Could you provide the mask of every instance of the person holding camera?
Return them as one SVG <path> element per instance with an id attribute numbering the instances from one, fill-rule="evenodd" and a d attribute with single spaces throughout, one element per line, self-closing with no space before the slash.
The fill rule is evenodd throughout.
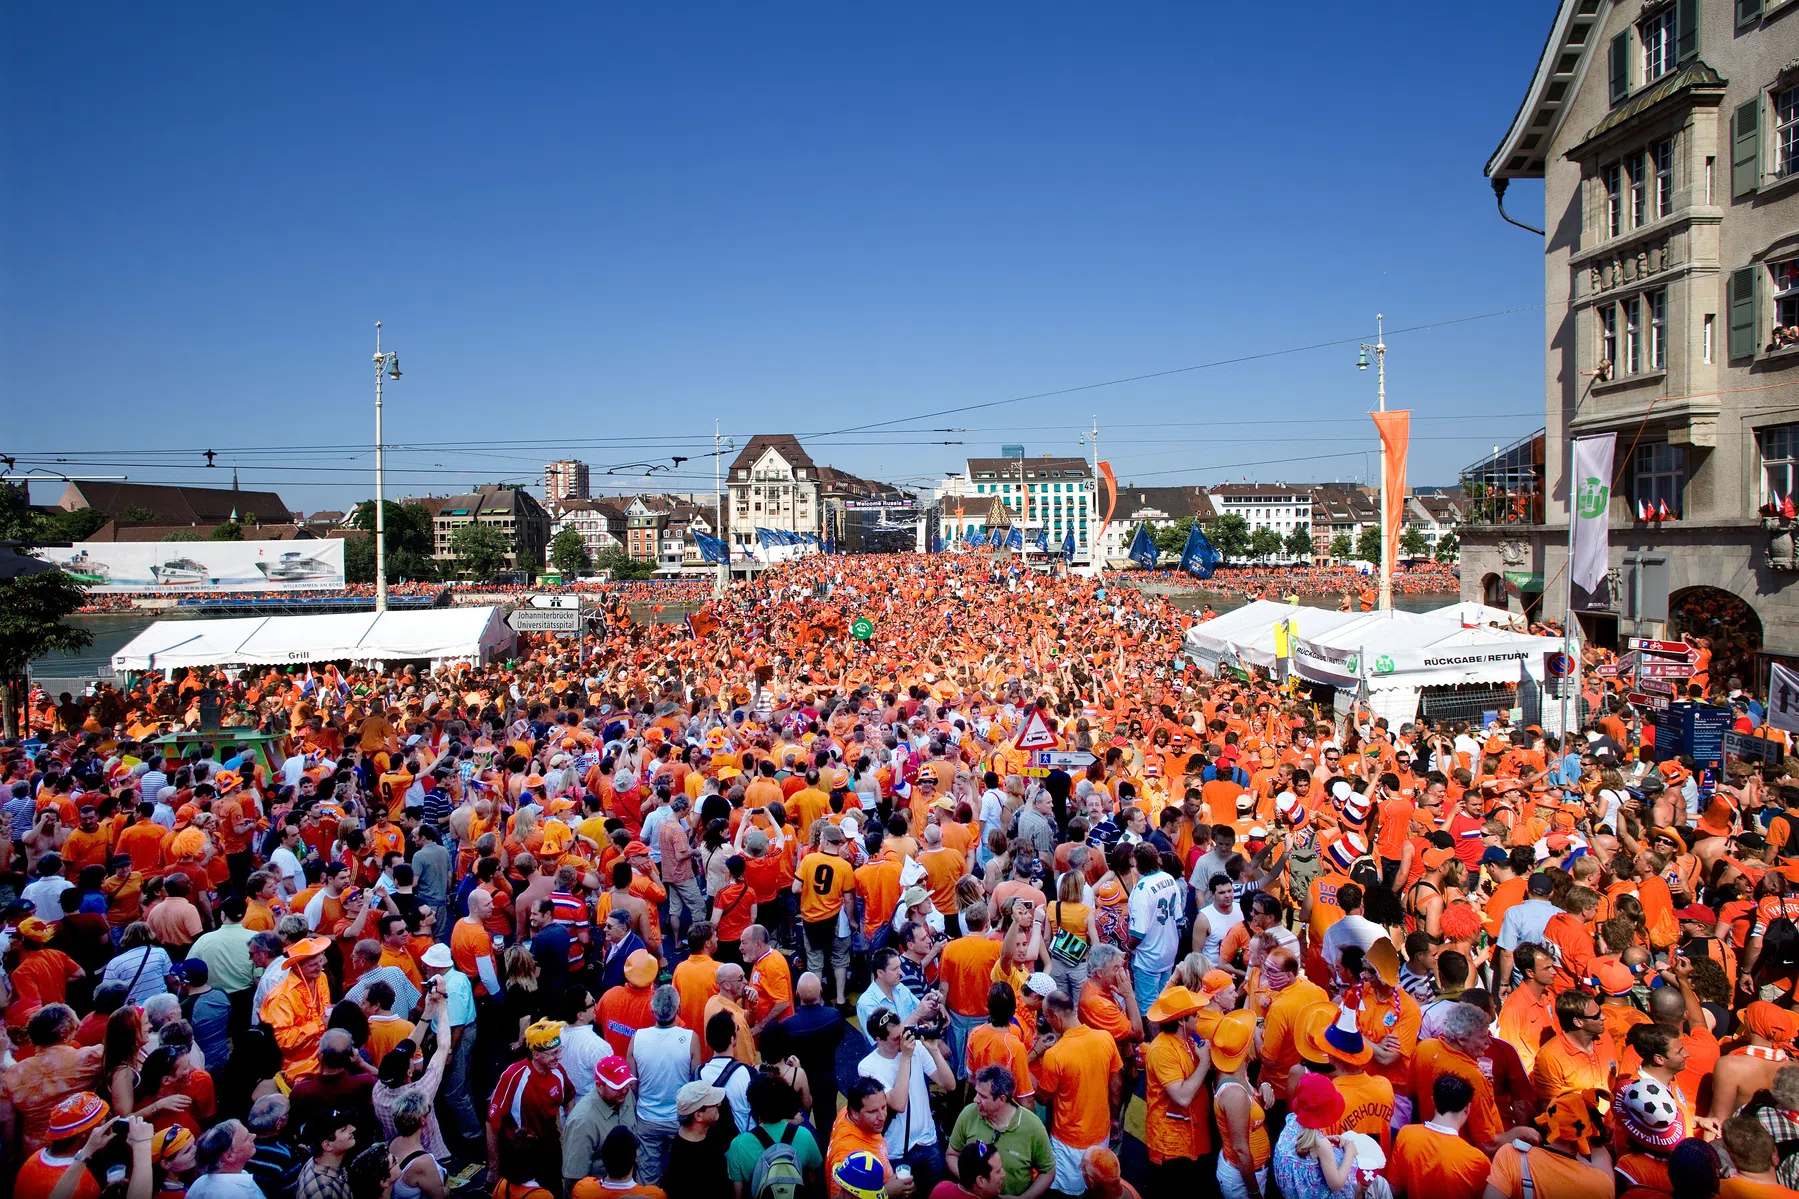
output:
<path id="1" fill-rule="evenodd" d="M 921 1002 L 910 1018 L 903 1021 L 895 1010 L 885 1007 L 874 1010 L 866 1029 L 876 1048 L 859 1063 L 857 1072 L 885 1086 L 889 1113 L 884 1133 L 888 1157 L 896 1172 L 909 1171 L 918 1192 L 928 1194 L 942 1174 L 942 1149 L 930 1102 L 930 1084 L 948 1092 L 956 1086 L 955 1076 L 944 1054 L 943 1016 L 934 992 Z"/>

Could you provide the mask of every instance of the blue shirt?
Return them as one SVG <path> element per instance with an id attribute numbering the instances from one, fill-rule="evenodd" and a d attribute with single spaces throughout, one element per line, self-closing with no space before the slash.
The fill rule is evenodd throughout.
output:
<path id="1" fill-rule="evenodd" d="M 903 1021 L 909 1018 L 918 1007 L 919 999 L 902 983 L 895 989 L 891 998 L 883 994 L 877 985 L 872 984 L 862 993 L 857 1002 L 856 1012 L 860 1026 L 866 1030 L 875 1011 L 882 1007 L 894 1009 Z"/>
<path id="2" fill-rule="evenodd" d="M 1519 945 L 1526 942 L 1543 944 L 1543 932 L 1548 920 L 1560 910 L 1550 901 L 1531 897 L 1506 910 L 1497 944 L 1508 952 L 1515 951 Z"/>

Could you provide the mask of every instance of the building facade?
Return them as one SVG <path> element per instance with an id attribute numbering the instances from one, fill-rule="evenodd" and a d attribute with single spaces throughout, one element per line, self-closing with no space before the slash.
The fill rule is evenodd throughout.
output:
<path id="1" fill-rule="evenodd" d="M 1237 483 L 1218 485 L 1207 490 L 1213 508 L 1219 516 L 1234 515 L 1244 518 L 1252 535 L 1259 529 L 1267 528 L 1281 539 L 1282 549 L 1273 555 L 1259 556 L 1259 560 L 1284 564 L 1310 564 L 1312 553 L 1298 554 L 1289 552 L 1288 540 L 1296 530 L 1311 535 L 1314 505 L 1311 487 L 1286 484 Z"/>
<path id="2" fill-rule="evenodd" d="M 986 458 L 968 459 L 962 476 L 949 476 L 937 489 L 941 535 L 948 545 L 965 540 L 970 531 L 984 538 L 992 527 L 1020 527 L 1028 546 L 1042 533 L 1052 551 L 1059 552 L 1069 531 L 1075 532 L 1075 562 L 1090 562 L 1093 550 L 1090 535 L 1097 534 L 1101 513 L 1095 497 L 1095 482 L 1091 466 L 1084 458 L 1044 456 L 1036 457 Z"/>
<path id="3" fill-rule="evenodd" d="M 819 467 L 823 524 L 822 537 L 844 553 L 912 551 L 917 541 L 918 507 L 914 495 L 894 485 L 862 478 L 829 466 Z"/>
<path id="4" fill-rule="evenodd" d="M 732 462 L 727 479 L 727 512 L 726 541 L 735 553 L 751 553 L 758 546 L 757 527 L 822 536 L 822 503 L 820 470 L 793 434 L 761 434 L 753 436 Z"/>
<path id="5" fill-rule="evenodd" d="M 589 465 L 578 460 L 564 459 L 544 465 L 544 482 L 545 502 L 551 509 L 569 501 L 591 499 Z"/>
<path id="6" fill-rule="evenodd" d="M 545 552 L 550 536 L 550 516 L 533 495 L 521 488 L 485 486 L 476 491 L 443 499 L 433 519 L 433 557 L 440 562 L 453 562 L 457 556 L 452 544 L 454 533 L 460 527 L 473 523 L 488 524 L 500 530 L 510 544 L 507 560 L 510 568 L 523 571 L 538 571 L 543 568 Z"/>
<path id="7" fill-rule="evenodd" d="M 1616 437 L 1609 513 L 1614 571 L 1631 555 L 1664 554 L 1670 595 L 1668 620 L 1633 620 L 1624 609 L 1582 618 L 1590 638 L 1692 631 L 1720 636 L 1733 621 L 1757 642 L 1799 647 L 1799 602 L 1789 529 L 1761 514 L 1770 497 L 1799 485 L 1799 415 L 1789 386 L 1799 382 L 1799 5 L 1761 0 L 1666 0 L 1624 4 L 1563 0 L 1521 106 L 1485 170 L 1500 193 L 1512 178 L 1542 178 L 1545 186 L 1545 428 L 1536 462 L 1522 462 L 1525 443 L 1507 452 L 1508 466 L 1539 472 L 1538 494 L 1522 497 L 1502 480 L 1472 496 L 1462 539 L 1462 591 L 1469 598 L 1503 599 L 1560 618 L 1565 600 L 1569 454 L 1573 437 L 1610 433 Z"/>
<path id="8" fill-rule="evenodd" d="M 1101 537 L 1101 557 L 1109 563 L 1124 563 L 1138 526 L 1146 524 L 1153 530 L 1169 527 L 1184 518 L 1197 519 L 1203 527 L 1215 514 L 1206 488 L 1194 486 L 1139 487 L 1127 482 L 1122 485 L 1113 518 Z"/>
<path id="9" fill-rule="evenodd" d="M 551 539 L 566 529 L 576 530 L 591 558 L 605 551 L 625 548 L 627 519 L 623 508 L 609 501 L 587 500 L 571 500 L 558 505 L 551 523 Z"/>

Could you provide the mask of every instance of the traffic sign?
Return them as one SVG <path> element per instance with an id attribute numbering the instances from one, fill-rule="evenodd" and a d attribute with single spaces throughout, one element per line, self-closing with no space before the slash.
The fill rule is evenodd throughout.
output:
<path id="1" fill-rule="evenodd" d="M 1630 638 L 1628 644 L 1631 649 L 1688 659 L 1697 661 L 1697 654 L 1693 647 L 1684 642 L 1659 640 L 1643 638 Z"/>
<path id="2" fill-rule="evenodd" d="M 1633 673 L 1640 659 L 1641 655 L 1633 652 L 1622 655 L 1616 660 L 1614 669 L 1616 677 L 1625 677 Z"/>
<path id="3" fill-rule="evenodd" d="M 1052 747 L 1056 744 L 1056 738 L 1041 710 L 1032 706 L 1025 719 L 1019 734 L 1014 743 L 1016 748 L 1034 750 Z"/>
<path id="4" fill-rule="evenodd" d="M 1562 677 L 1572 673 L 1574 666 L 1572 656 L 1564 652 L 1558 652 L 1547 655 L 1546 661 L 1549 674 L 1553 677 Z"/>
<path id="5" fill-rule="evenodd" d="M 1696 666 L 1693 662 L 1659 658 L 1651 658 L 1639 662 L 1635 674 L 1642 679 L 1684 679 L 1693 677 L 1696 672 Z"/>
<path id="6" fill-rule="evenodd" d="M 581 597 L 577 595 L 551 594 L 536 594 L 530 597 L 529 603 L 531 607 L 541 609 L 570 609 L 579 610 L 581 606 Z"/>
<path id="7" fill-rule="evenodd" d="M 1779 743 L 1766 738 L 1732 731 L 1724 734 L 1724 751 L 1726 755 L 1745 760 L 1777 763 L 1783 759 L 1784 747 Z"/>
<path id="8" fill-rule="evenodd" d="M 1631 692 L 1626 695 L 1627 702 L 1640 707 L 1651 708 L 1659 710 L 1668 710 L 1671 700 L 1664 696 L 1646 694 L 1641 692 Z"/>
<path id="9" fill-rule="evenodd" d="M 516 632 L 539 632 L 572 633 L 579 632 L 581 625 L 581 612 L 575 608 L 533 608 L 517 608 L 507 618 L 508 625 Z"/>
<path id="10" fill-rule="evenodd" d="M 1593 673 L 1596 677 L 1609 678 L 1619 677 L 1620 671 L 1617 663 L 1602 663 L 1594 667 Z"/>
<path id="11" fill-rule="evenodd" d="M 1022 775 L 1028 777 L 1045 778 L 1051 773 L 1050 769 L 1042 767 L 1026 767 L 1021 770 Z"/>
<path id="12" fill-rule="evenodd" d="M 1640 680 L 1638 686 L 1640 690 L 1648 693 L 1667 696 L 1672 698 L 1675 692 L 1673 684 L 1661 679 L 1648 677 Z"/>
<path id="13" fill-rule="evenodd" d="M 1778 663 L 1772 663 L 1770 676 L 1766 723 L 1772 727 L 1787 732 L 1799 732 L 1799 673 Z"/>
<path id="14" fill-rule="evenodd" d="M 1068 770 L 1083 769 L 1096 761 L 1095 754 L 1083 751 L 1058 752 L 1041 750 L 1034 753 L 1032 763 L 1036 768 Z"/>

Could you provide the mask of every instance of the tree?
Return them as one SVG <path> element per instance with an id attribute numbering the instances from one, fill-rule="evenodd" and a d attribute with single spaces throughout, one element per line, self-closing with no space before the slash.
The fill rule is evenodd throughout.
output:
<path id="1" fill-rule="evenodd" d="M 387 573 L 390 580 L 433 580 L 439 577 L 439 566 L 434 556 L 434 517 L 423 505 L 384 501 L 384 510 Z M 364 501 L 355 507 L 348 522 L 351 528 L 372 536 L 347 538 L 345 554 L 346 581 L 354 583 L 373 583 L 375 578 L 374 501 Z"/>
<path id="2" fill-rule="evenodd" d="M 488 581 L 505 569 L 512 546 L 504 533 L 495 526 L 476 521 L 457 527 L 450 536 L 450 549 L 456 558 L 459 571 L 478 581 Z"/>
<path id="3" fill-rule="evenodd" d="M 614 580 L 631 580 L 648 579 L 654 575 L 655 563 L 633 559 L 620 548 L 610 547 L 594 556 L 592 563 L 594 569 L 609 572 Z"/>
<path id="4" fill-rule="evenodd" d="M 152 511 L 137 504 L 127 504 L 120 516 L 120 520 L 125 523 L 146 524 L 154 521 L 155 515 Z"/>
<path id="5" fill-rule="evenodd" d="M 1352 538 L 1346 533 L 1338 533 L 1332 537 L 1329 547 L 1329 554 L 1332 559 L 1340 562 L 1349 558 L 1354 548 Z"/>
<path id="6" fill-rule="evenodd" d="M 1193 522 L 1193 517 L 1182 517 L 1163 527 L 1152 527 L 1150 531 L 1152 541 L 1159 553 L 1178 554 L 1184 550 Z"/>
<path id="7" fill-rule="evenodd" d="M 1459 540 L 1455 534 L 1448 533 L 1441 536 L 1436 547 L 1435 556 L 1436 560 L 1441 563 L 1453 563 L 1459 559 Z"/>
<path id="8" fill-rule="evenodd" d="M 244 539 L 243 525 L 234 520 L 229 520 L 215 527 L 211 534 L 210 539 L 214 541 L 240 541 Z"/>
<path id="9" fill-rule="evenodd" d="M 171 531 L 160 538 L 164 542 L 194 542 L 202 540 L 200 535 L 194 528 L 180 528 Z"/>
<path id="10" fill-rule="evenodd" d="M 591 566 L 591 558 L 580 532 L 572 526 L 562 530 L 551 540 L 548 549 L 550 562 L 566 580 Z"/>
<path id="11" fill-rule="evenodd" d="M 91 537 L 111 519 L 108 513 L 93 507 L 73 510 L 42 514 L 37 519 L 39 544 L 52 543 L 76 543 Z"/>
<path id="12" fill-rule="evenodd" d="M 1257 526 L 1251 535 L 1250 544 L 1250 554 L 1258 560 L 1264 560 L 1278 555 L 1282 551 L 1283 542 L 1280 534 L 1269 526 Z"/>
<path id="13" fill-rule="evenodd" d="M 0 708 L 5 737 L 18 736 L 18 715 L 28 695 L 25 678 L 29 662 L 48 652 L 72 652 L 88 647 L 93 639 L 91 631 L 65 623 L 66 618 L 86 603 L 87 591 L 62 571 L 53 568 L 0 581 Z M 41 523 L 30 510 L 28 489 L 24 486 L 0 481 L 0 540 L 16 542 L 21 554 L 40 543 L 36 535 Z"/>
<path id="14" fill-rule="evenodd" d="M 1313 552 L 1313 541 L 1307 529 L 1302 526 L 1296 526 L 1285 539 L 1285 551 L 1290 557 L 1309 560 Z"/>
<path id="15" fill-rule="evenodd" d="M 1409 559 L 1413 559 L 1425 556 L 1429 549 L 1429 545 L 1422 532 L 1415 527 L 1408 525 L 1403 528 L 1398 547 L 1400 555 Z"/>
<path id="16" fill-rule="evenodd" d="M 1355 556 L 1362 560 L 1378 566 L 1382 559 L 1382 538 L 1381 529 L 1376 525 L 1370 525 L 1363 528 L 1357 538 Z"/>
<path id="17" fill-rule="evenodd" d="M 1216 551 L 1226 560 L 1240 559 L 1248 555 L 1250 548 L 1250 530 L 1247 520 L 1239 514 L 1228 513 L 1215 518 L 1205 529 L 1206 535 Z"/>

